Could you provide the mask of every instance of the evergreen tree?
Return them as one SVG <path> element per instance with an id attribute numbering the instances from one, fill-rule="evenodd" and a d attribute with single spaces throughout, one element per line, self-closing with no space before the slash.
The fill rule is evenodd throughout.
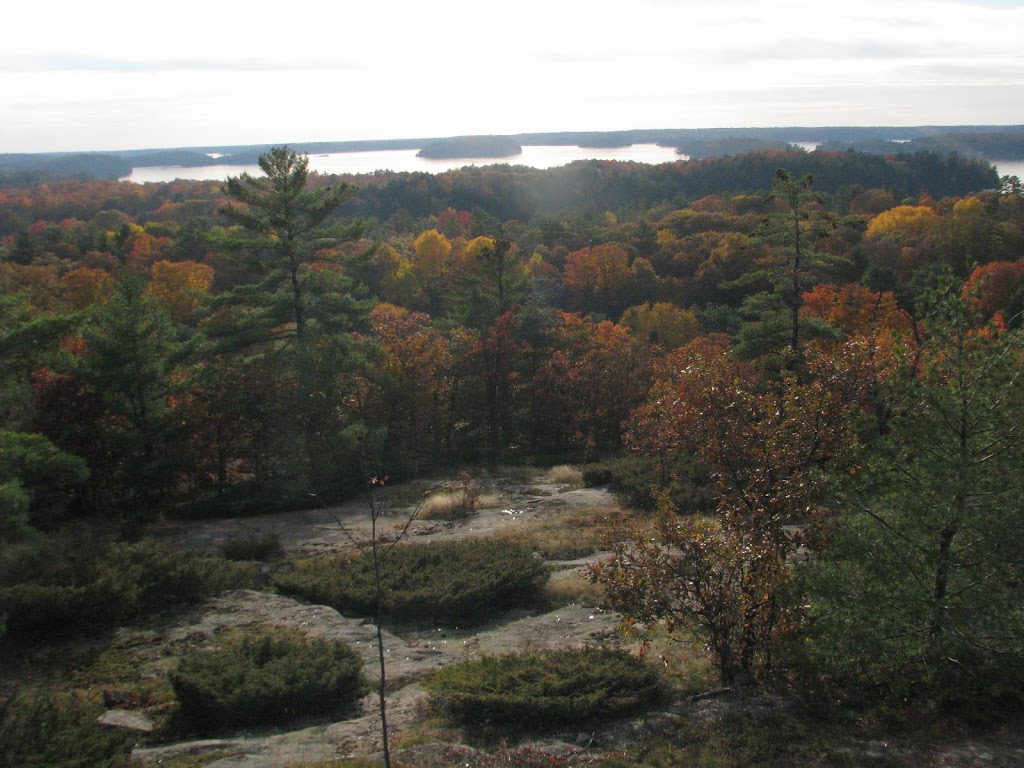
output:
<path id="1" fill-rule="evenodd" d="M 491 329 L 499 318 L 514 307 L 530 302 L 530 281 L 519 254 L 510 241 L 503 239 L 481 238 L 484 242 L 474 254 L 474 268 L 461 275 L 456 284 L 452 299 L 453 309 L 452 315 L 459 325 L 476 329 Z"/>
<path id="2" fill-rule="evenodd" d="M 87 465 L 81 458 L 62 452 L 42 435 L 16 432 L 0 429 L 0 542 L 13 540 L 30 532 L 30 514 L 34 509 L 59 503 L 66 488 L 87 479 L 88 473 Z"/>
<path id="3" fill-rule="evenodd" d="M 765 240 L 772 245 L 771 255 L 754 270 L 747 273 L 731 285 L 749 285 L 767 282 L 770 288 L 746 298 L 743 305 L 743 312 L 754 319 L 743 327 L 739 335 L 739 353 L 749 358 L 769 353 L 781 353 L 790 369 L 801 359 L 805 335 L 830 334 L 827 325 L 802 316 L 803 293 L 813 287 L 815 270 L 835 259 L 815 249 L 815 241 L 832 226 L 829 217 L 822 212 L 820 199 L 812 193 L 812 177 L 796 179 L 781 168 L 776 174 L 773 196 L 781 211 L 771 215 L 765 223 Z"/>
<path id="4" fill-rule="evenodd" d="M 359 235 L 362 228 L 360 221 L 344 224 L 330 221 L 336 210 L 354 195 L 354 188 L 345 184 L 319 189 L 307 189 L 309 180 L 308 159 L 285 147 L 277 147 L 259 157 L 259 165 L 267 177 L 257 178 L 245 173 L 227 180 L 224 193 L 244 206 L 226 205 L 221 212 L 245 231 L 246 237 L 227 244 L 255 255 L 265 277 L 258 284 L 246 286 L 231 297 L 253 308 L 250 320 L 261 321 L 263 332 L 274 334 L 285 323 L 300 341 L 306 336 L 311 320 L 336 315 L 338 296 L 351 291 L 351 285 L 344 279 L 329 279 L 320 272 L 308 269 L 325 251 Z M 335 301 L 326 299 L 333 293 Z"/>
<path id="5" fill-rule="evenodd" d="M 145 283 L 136 276 L 127 274 L 110 302 L 99 307 L 91 324 L 84 330 L 85 354 L 79 359 L 76 373 L 103 406 L 99 420 L 88 427 L 101 446 L 97 458 L 108 465 L 104 471 L 94 471 L 94 478 L 105 487 L 97 500 L 109 510 L 138 520 L 157 505 L 165 491 L 172 486 L 184 452 L 173 448 L 177 436 L 168 402 L 177 369 L 186 348 L 176 340 L 170 316 L 145 292 Z"/>
<path id="6" fill-rule="evenodd" d="M 242 176 L 229 178 L 223 191 L 240 205 L 227 205 L 221 212 L 242 229 L 221 240 L 223 248 L 249 255 L 260 279 L 222 294 L 214 302 L 215 314 L 206 325 L 207 336 L 214 342 L 212 354 L 233 356 L 241 364 L 274 381 L 274 397 L 267 405 L 262 427 L 253 424 L 251 432 L 282 436 L 276 456 L 264 456 L 260 476 L 298 476 L 324 494 L 338 486 L 338 465 L 353 466 L 352 483 L 363 474 L 354 461 L 362 450 L 361 414 L 352 412 L 345 383 L 363 359 L 351 332 L 362 325 L 369 305 L 358 298 L 356 284 L 348 277 L 337 246 L 361 235 L 362 223 L 336 220 L 336 210 L 354 195 L 354 188 L 345 184 L 326 188 L 311 184 L 307 158 L 280 146 L 258 158 L 265 177 Z M 241 423 L 227 414 L 221 414 L 223 423 Z"/>
<path id="7" fill-rule="evenodd" d="M 1024 683 L 1024 602 L 1019 591 L 1024 577 L 1024 545 L 1019 534 L 1024 521 L 1024 493 L 1018 472 L 1024 458 L 1024 337 L 1020 332 L 976 328 L 967 304 L 953 287 L 924 316 L 923 349 L 902 381 L 894 386 L 892 428 L 881 447 L 848 482 L 843 498 L 845 511 L 823 556 L 808 568 L 815 618 L 810 646 L 831 672 L 894 689 L 900 695 L 921 688 L 947 697 L 991 696 Z"/>

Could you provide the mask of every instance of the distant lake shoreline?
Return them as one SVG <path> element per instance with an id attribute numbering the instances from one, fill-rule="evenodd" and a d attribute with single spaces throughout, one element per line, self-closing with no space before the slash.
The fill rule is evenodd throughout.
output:
<path id="1" fill-rule="evenodd" d="M 475 158 L 433 159 L 417 157 L 417 149 L 333 153 L 309 155 L 310 169 L 325 174 L 371 174 L 379 171 L 439 173 L 468 166 L 481 166 L 497 164 L 520 165 L 543 169 L 565 165 L 578 160 L 617 160 L 655 164 L 689 159 L 686 155 L 677 154 L 675 148 L 658 146 L 654 144 L 635 144 L 627 147 L 601 148 L 570 146 L 523 146 L 521 154 L 503 158 Z M 189 180 L 220 180 L 246 172 L 256 175 L 262 172 L 254 165 L 214 165 L 194 167 L 156 166 L 135 168 L 130 175 L 121 179 L 137 183 L 168 182 L 176 179 Z"/>
<path id="2" fill-rule="evenodd" d="M 648 144 L 634 144 L 629 146 L 608 148 L 552 145 L 523 145 L 521 154 L 503 158 L 475 158 L 433 159 L 418 157 L 416 149 L 345 152 L 308 155 L 311 170 L 327 174 L 370 174 L 387 171 L 439 173 L 468 166 L 478 167 L 497 164 L 519 165 L 542 169 L 557 167 L 581 160 L 613 160 L 657 164 L 690 159 L 687 155 L 677 153 L 674 148 Z M 120 179 L 140 184 L 169 182 L 177 179 L 219 181 L 246 172 L 258 176 L 261 172 L 257 164 L 247 165 L 214 165 L 193 167 L 157 166 L 135 168 L 130 175 Z M 1024 178 L 1024 161 L 993 161 L 999 175 L 1015 175 Z M 812 151 L 818 146 L 818 142 L 792 142 L 795 148 Z"/>

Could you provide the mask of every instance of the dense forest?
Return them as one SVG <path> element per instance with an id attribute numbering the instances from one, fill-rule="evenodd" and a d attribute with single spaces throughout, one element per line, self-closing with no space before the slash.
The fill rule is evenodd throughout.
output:
<path id="1" fill-rule="evenodd" d="M 274 511 L 353 496 L 373 477 L 408 479 L 465 466 L 584 464 L 628 492 L 659 521 L 654 538 L 625 540 L 597 572 L 613 605 L 639 622 L 667 621 L 702 638 L 724 683 L 777 680 L 843 695 L 928 696 L 952 705 L 1020 701 L 1024 674 L 1020 466 L 1024 417 L 1020 315 L 1024 307 L 1024 199 L 1018 179 L 999 179 L 989 164 L 952 155 L 773 151 L 657 166 L 594 161 L 544 171 L 503 165 L 433 174 L 386 174 L 341 178 L 309 173 L 303 156 L 279 147 L 260 158 L 265 175 L 210 182 L 65 181 L 0 187 L 0 611 L 12 636 L 48 631 L 24 605 L 35 593 L 24 550 L 81 523 L 133 540 L 153 521 Z"/>

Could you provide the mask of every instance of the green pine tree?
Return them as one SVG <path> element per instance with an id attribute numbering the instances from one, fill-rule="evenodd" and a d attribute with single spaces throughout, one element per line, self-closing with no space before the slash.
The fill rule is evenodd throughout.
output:
<path id="1" fill-rule="evenodd" d="M 894 390 L 891 433 L 846 486 L 842 498 L 845 509 L 830 547 L 808 569 L 814 617 L 809 646 L 827 668 L 851 679 L 887 687 L 902 695 L 917 689 L 952 698 L 991 697 L 1024 684 L 1024 538 L 1024 489 L 1019 476 L 1024 457 L 1024 334 L 976 327 L 960 292 L 950 288 L 925 315 L 924 349 Z"/>

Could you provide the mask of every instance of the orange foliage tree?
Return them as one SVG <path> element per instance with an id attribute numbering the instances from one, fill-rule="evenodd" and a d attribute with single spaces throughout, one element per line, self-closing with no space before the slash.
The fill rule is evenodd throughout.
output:
<path id="1" fill-rule="evenodd" d="M 161 260 L 151 266 L 151 280 L 147 289 L 148 294 L 167 310 L 173 320 L 180 323 L 190 321 L 199 307 L 204 296 L 208 295 L 214 279 L 214 270 L 210 266 L 190 261 L 176 262 Z"/>
<path id="2" fill-rule="evenodd" d="M 89 267 L 80 267 L 64 274 L 60 280 L 59 291 L 61 298 L 73 308 L 78 310 L 85 309 L 95 304 L 107 301 L 112 294 L 114 281 L 110 274 L 105 270 Z"/>
<path id="3" fill-rule="evenodd" d="M 568 254 L 565 261 L 563 279 L 565 287 L 572 298 L 574 308 L 584 311 L 594 311 L 617 316 L 625 307 L 629 297 L 630 280 L 629 257 L 626 251 L 618 244 L 607 244 L 580 249 Z"/>
<path id="4" fill-rule="evenodd" d="M 604 585 L 611 602 L 631 620 L 649 625 L 664 620 L 670 630 L 682 628 L 695 633 L 712 653 L 724 684 L 769 675 L 781 640 L 800 626 L 800 608 L 784 598 L 792 577 L 788 560 L 796 552 L 801 538 L 791 526 L 807 520 L 822 488 L 820 467 L 845 461 L 856 439 L 853 415 L 865 400 L 870 384 L 870 347 L 854 341 L 828 352 L 810 346 L 801 375 L 785 373 L 772 377 L 753 364 L 736 359 L 725 336 L 696 339 L 671 357 L 668 373 L 652 387 L 647 403 L 635 412 L 627 440 L 634 448 L 652 453 L 683 452 L 697 455 L 710 473 L 718 495 L 717 518 L 711 521 L 679 516 L 665 505 L 654 538 L 642 533 L 616 543 L 613 557 L 591 569 L 594 577 Z"/>
<path id="5" fill-rule="evenodd" d="M 625 327 L 606 321 L 592 323 L 575 314 L 560 313 L 554 329 L 554 348 L 537 370 L 533 382 L 535 428 L 533 438 L 537 452 L 556 452 L 559 448 L 592 455 L 613 450 L 621 444 L 622 426 L 632 409 L 642 402 L 650 379 L 650 360 L 649 347 L 629 333 Z"/>
<path id="6" fill-rule="evenodd" d="M 161 258 L 170 245 L 170 238 L 164 237 L 155 237 L 137 225 L 129 224 L 124 244 L 124 259 L 126 267 L 131 270 L 141 273 L 147 272 L 155 261 Z"/>
<path id="7" fill-rule="evenodd" d="M 429 325 L 429 316 L 389 304 L 380 304 L 368 314 L 378 342 L 379 355 L 371 373 L 379 402 L 372 410 L 376 419 L 385 426 L 383 454 L 389 465 L 386 470 L 394 474 L 406 469 L 414 474 L 422 470 L 430 457 L 439 457 L 447 450 L 446 439 L 450 400 L 450 380 L 448 376 L 452 361 L 448 343 L 441 333 Z"/>
<path id="8" fill-rule="evenodd" d="M 961 294 L 971 309 L 979 314 L 983 320 L 989 320 L 997 313 L 1004 313 L 1009 309 L 1014 315 L 1023 308 L 1014 305 L 1024 283 L 1024 262 L 993 262 L 975 268 L 964 284 Z"/>
<path id="9" fill-rule="evenodd" d="M 57 271 L 55 267 L 46 265 L 26 265 L 10 263 L 0 263 L 0 294 L 8 295 L 25 292 L 29 305 L 39 312 L 53 309 L 57 303 L 58 287 Z"/>
<path id="10" fill-rule="evenodd" d="M 850 283 L 839 286 L 823 282 L 803 294 L 803 312 L 807 315 L 824 321 L 841 332 L 846 337 L 857 335 L 875 337 L 880 334 L 893 331 L 902 333 L 911 331 L 911 318 L 899 308 L 893 292 L 875 292 L 860 284 Z"/>

